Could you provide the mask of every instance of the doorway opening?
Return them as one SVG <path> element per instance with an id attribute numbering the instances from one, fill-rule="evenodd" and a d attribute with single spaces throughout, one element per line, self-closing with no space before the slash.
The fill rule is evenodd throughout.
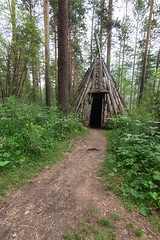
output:
<path id="1" fill-rule="evenodd" d="M 99 128 L 101 127 L 101 123 L 102 107 L 102 97 L 100 97 L 96 96 L 98 97 L 93 97 L 92 107 L 90 121 L 90 127 L 93 128 Z"/>

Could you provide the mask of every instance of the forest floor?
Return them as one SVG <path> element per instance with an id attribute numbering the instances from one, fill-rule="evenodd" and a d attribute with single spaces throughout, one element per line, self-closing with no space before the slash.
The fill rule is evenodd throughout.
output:
<path id="1" fill-rule="evenodd" d="M 6 204 L 0 204 L 0 239 L 5 240 L 11 239 L 42 240 L 84 239 L 95 239 L 99 240 L 104 239 L 134 240 L 139 239 L 147 240 L 154 239 L 160 239 L 158 232 L 147 219 L 137 212 L 129 212 L 123 203 L 121 198 L 114 195 L 112 191 L 107 195 L 104 186 L 99 180 L 98 172 L 101 167 L 101 163 L 106 156 L 106 140 L 103 130 L 91 129 L 89 137 L 81 137 L 78 142 L 74 147 L 73 151 L 66 156 L 66 159 L 54 165 L 51 169 L 47 169 L 36 178 L 20 188 L 8 193 L 9 197 Z M 106 228 L 102 226 L 102 220 L 107 219 L 115 225 L 111 225 Z M 143 237 L 136 236 L 134 232 L 139 227 L 143 233 Z M 86 238 L 78 238 L 79 235 L 86 235 Z M 102 238 L 102 234 L 107 237 Z M 77 237 L 73 239 L 73 235 Z"/>

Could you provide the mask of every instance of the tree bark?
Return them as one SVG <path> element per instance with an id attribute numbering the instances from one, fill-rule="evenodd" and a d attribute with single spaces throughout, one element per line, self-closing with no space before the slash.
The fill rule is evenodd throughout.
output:
<path id="1" fill-rule="evenodd" d="M 45 35 L 45 76 L 46 98 L 46 105 L 49 106 L 50 106 L 50 60 L 49 43 L 49 0 L 44 0 L 44 19 Z"/>
<path id="2" fill-rule="evenodd" d="M 57 59 L 57 27 L 56 29 L 57 25 L 56 10 L 54 7 L 54 40 L 55 54 L 55 86 L 56 100 L 58 97 L 58 90 L 57 92 L 58 86 L 58 74 Z"/>
<path id="3" fill-rule="evenodd" d="M 157 59 L 156 70 L 155 79 L 153 87 L 153 93 L 155 90 L 156 82 L 158 69 L 159 65 L 160 53 L 160 48 L 159 51 Z"/>
<path id="4" fill-rule="evenodd" d="M 133 91 L 133 84 L 134 76 L 135 66 L 136 54 L 137 44 L 138 30 L 139 20 L 137 20 L 136 36 L 135 45 L 134 57 L 133 68 L 132 77 L 131 88 L 130 103 L 130 110 L 131 108 L 132 101 L 132 97 L 133 93 L 132 95 Z"/>
<path id="5" fill-rule="evenodd" d="M 109 8 L 108 19 L 109 23 L 108 30 L 108 36 L 107 51 L 107 65 L 109 72 L 110 70 L 111 55 L 111 38 L 112 36 L 110 32 L 112 28 L 112 0 L 109 0 Z"/>
<path id="6" fill-rule="evenodd" d="M 92 54 L 93 40 L 93 33 L 94 19 L 94 15 L 95 9 L 93 6 L 92 20 L 91 34 L 91 51 L 90 64 L 92 63 Z"/>
<path id="7" fill-rule="evenodd" d="M 70 81 L 69 87 L 69 91 L 71 91 L 72 87 L 72 48 L 71 33 L 71 20 L 69 17 L 68 32 L 68 54 L 69 62 L 68 60 L 69 64 L 69 83 Z M 68 0 L 68 12 L 70 15 L 71 9 L 71 0 Z"/>
<path id="8" fill-rule="evenodd" d="M 36 65 L 35 61 L 36 57 L 34 51 L 34 46 L 33 35 L 33 31 L 31 31 L 31 54 L 32 58 L 31 61 L 32 69 L 32 73 L 33 89 L 33 101 L 36 101 Z M 31 21 L 33 20 L 32 11 L 32 4 L 31 0 L 29 0 L 30 15 L 30 19 Z"/>
<path id="9" fill-rule="evenodd" d="M 148 25 L 147 35 L 146 42 L 145 51 L 143 65 L 142 73 L 141 84 L 140 89 L 139 102 L 139 104 L 141 100 L 143 95 L 144 89 L 145 80 L 146 68 L 147 60 L 148 50 L 149 42 L 150 34 L 151 26 L 152 18 L 153 10 L 154 0 L 151 0 L 150 12 L 149 16 Z"/>
<path id="10" fill-rule="evenodd" d="M 18 79 L 19 81 L 18 76 L 18 59 L 17 42 L 16 28 L 16 24 L 15 7 L 15 0 L 11 0 L 11 10 L 10 8 L 11 14 L 12 31 L 12 39 L 13 55 L 13 85 L 12 94 L 15 95 L 17 94 L 18 90 Z"/>
<path id="11" fill-rule="evenodd" d="M 68 112 L 69 98 L 69 88 L 68 69 L 68 0 L 58 0 L 58 105 L 60 109 L 64 111 L 64 114 L 67 114 Z"/>
<path id="12" fill-rule="evenodd" d="M 126 39 L 126 35 L 125 37 L 126 33 L 126 28 L 127 18 L 127 14 L 128 0 L 126 0 L 126 10 L 125 25 L 125 31 L 124 35 L 125 33 L 124 38 L 123 49 L 122 64 L 121 78 L 120 91 L 122 95 L 122 88 L 123 90 L 122 86 L 123 82 L 123 77 L 124 63 L 125 49 Z"/>
<path id="13" fill-rule="evenodd" d="M 100 49 L 102 46 L 102 34 L 103 24 L 104 14 L 104 10 L 105 0 L 103 0 L 102 5 L 102 10 L 101 19 L 101 23 L 100 36 Z"/>

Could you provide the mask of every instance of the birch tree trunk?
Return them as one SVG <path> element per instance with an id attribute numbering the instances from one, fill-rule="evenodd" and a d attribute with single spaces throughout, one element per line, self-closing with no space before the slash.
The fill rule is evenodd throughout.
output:
<path id="1" fill-rule="evenodd" d="M 124 35 L 123 51 L 122 61 L 122 65 L 121 78 L 120 91 L 122 95 L 122 91 L 123 77 L 124 66 L 124 62 L 125 48 L 126 40 L 126 36 Z M 123 34 L 126 34 L 126 28 L 127 18 L 127 14 L 128 0 L 126 0 L 126 10 L 125 25 L 125 33 Z"/>
<path id="2" fill-rule="evenodd" d="M 31 54 L 32 58 L 31 56 L 32 73 L 33 89 L 33 101 L 36 101 L 36 68 L 35 59 L 36 57 L 34 53 L 34 49 L 33 34 L 34 34 L 32 30 L 31 32 Z M 29 0 L 30 17 L 31 22 L 33 20 L 32 11 L 32 4 L 31 0 Z"/>
<path id="3" fill-rule="evenodd" d="M 46 93 L 46 105 L 49 106 L 50 106 L 50 61 L 49 44 L 49 0 L 44 0 L 44 19 L 45 35 L 45 77 Z"/>
<path id="4" fill-rule="evenodd" d="M 10 10 L 11 14 L 12 32 L 12 41 L 13 57 L 13 75 L 12 90 L 12 94 L 15 95 L 17 94 L 18 90 L 18 83 L 19 79 L 17 78 L 19 77 L 18 70 L 19 72 L 18 67 L 18 58 L 17 43 L 16 26 L 16 22 L 15 5 L 15 0 L 11 0 L 11 6 Z"/>
<path id="5" fill-rule="evenodd" d="M 133 85 L 134 78 L 135 64 L 136 56 L 137 44 L 138 30 L 139 20 L 137 20 L 136 36 L 135 44 L 134 59 L 133 66 L 132 77 L 131 88 L 130 103 L 130 110 L 131 108 L 132 101 Z"/>
<path id="6" fill-rule="evenodd" d="M 156 82 L 158 69 L 159 65 L 160 53 L 160 48 L 159 51 L 157 59 L 156 70 L 155 79 L 153 87 L 153 93 L 155 90 Z"/>
<path id="7" fill-rule="evenodd" d="M 56 29 L 57 24 L 56 11 L 54 7 L 54 40 L 55 54 L 55 86 L 56 98 L 57 100 L 57 94 L 58 92 L 57 93 L 58 85 L 58 74 L 57 59 L 57 27 Z"/>
<path id="8" fill-rule="evenodd" d="M 111 26 L 112 22 L 112 0 L 109 0 L 109 8 L 108 19 L 109 23 L 108 30 L 108 36 L 107 51 L 107 65 L 109 72 L 110 70 L 111 55 L 111 38 L 112 36 L 110 32 L 112 28 L 112 24 Z"/>
<path id="9" fill-rule="evenodd" d="M 151 0 L 150 12 L 148 22 L 148 26 L 147 35 L 146 42 L 145 51 L 143 64 L 142 75 L 140 89 L 139 102 L 139 104 L 141 100 L 143 95 L 144 89 L 145 80 L 146 68 L 147 60 L 148 50 L 149 42 L 150 34 L 151 26 L 152 18 L 153 10 L 154 0 Z"/>
<path id="10" fill-rule="evenodd" d="M 94 16 L 95 8 L 93 7 L 92 17 L 92 21 L 91 34 L 91 51 L 90 64 L 92 63 L 92 49 L 93 45 L 92 47 L 93 43 L 93 34 L 94 20 Z"/>
<path id="11" fill-rule="evenodd" d="M 103 24 L 104 14 L 104 10 L 105 0 L 103 0 L 102 4 L 102 8 L 101 21 L 100 35 L 100 48 L 102 45 L 102 34 Z"/>

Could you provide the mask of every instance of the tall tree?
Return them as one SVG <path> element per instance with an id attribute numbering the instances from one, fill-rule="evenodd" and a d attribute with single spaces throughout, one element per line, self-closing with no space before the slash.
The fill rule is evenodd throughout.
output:
<path id="1" fill-rule="evenodd" d="M 18 72 L 18 57 L 17 42 L 17 38 L 16 34 L 17 36 L 16 29 L 16 22 L 15 5 L 15 0 L 11 0 L 11 4 L 10 11 L 11 15 L 12 31 L 12 40 L 13 56 L 13 89 L 12 94 L 17 94 L 18 82 L 19 75 Z"/>
<path id="2" fill-rule="evenodd" d="M 93 52 L 92 54 L 93 49 L 92 51 L 93 45 L 93 33 L 94 21 L 95 7 L 93 6 L 92 18 L 92 22 L 91 33 L 91 47 L 90 60 L 90 65 L 92 62 L 92 56 Z"/>
<path id="3" fill-rule="evenodd" d="M 127 19 L 127 14 L 128 4 L 128 0 L 126 0 L 126 13 L 124 27 L 124 36 L 123 49 L 122 64 L 121 79 L 120 90 L 122 95 L 122 89 L 123 79 L 124 65 L 125 52 L 126 44 L 126 33 Z"/>
<path id="4" fill-rule="evenodd" d="M 49 0 L 44 0 L 44 19 L 45 35 L 45 77 L 46 93 L 46 105 L 49 106 L 50 104 L 50 60 L 49 43 Z"/>
<path id="5" fill-rule="evenodd" d="M 102 10 L 101 15 L 101 22 L 100 35 L 100 46 L 102 46 L 102 34 L 103 24 L 104 16 L 104 12 L 105 0 L 103 0 L 102 3 L 102 8 L 101 12 Z"/>
<path id="6" fill-rule="evenodd" d="M 150 11 L 148 22 L 147 36 L 146 39 L 145 51 L 144 55 L 143 66 L 142 73 L 141 82 L 140 89 L 139 102 L 141 101 L 143 94 L 145 82 L 146 67 L 147 61 L 148 50 L 149 42 L 150 34 L 151 26 L 152 18 L 153 10 L 154 0 L 151 0 Z"/>
<path id="7" fill-rule="evenodd" d="M 107 65 L 109 72 L 110 70 L 111 55 L 111 36 L 112 22 L 112 0 L 109 0 L 109 6 L 108 19 L 109 23 L 108 30 L 108 35 L 107 50 Z"/>
<path id="8" fill-rule="evenodd" d="M 69 87 L 69 91 L 71 91 L 72 87 L 72 47 L 71 32 L 71 20 L 70 16 L 71 12 L 71 0 L 68 0 L 68 9 L 69 17 L 68 32 L 68 56 L 69 62 L 68 60 L 69 66 L 69 72 L 68 70 L 69 76 L 68 76 L 69 78 L 69 83 L 70 81 Z"/>
<path id="9" fill-rule="evenodd" d="M 156 83 L 158 70 L 160 57 L 160 48 L 159 50 L 157 58 L 156 69 L 156 70 L 154 83 L 153 88 L 153 93 L 155 91 Z"/>
<path id="10" fill-rule="evenodd" d="M 69 91 L 68 64 L 68 0 L 58 0 L 58 104 L 60 109 L 64 111 L 65 114 L 69 113 L 68 112 L 69 98 Z"/>

